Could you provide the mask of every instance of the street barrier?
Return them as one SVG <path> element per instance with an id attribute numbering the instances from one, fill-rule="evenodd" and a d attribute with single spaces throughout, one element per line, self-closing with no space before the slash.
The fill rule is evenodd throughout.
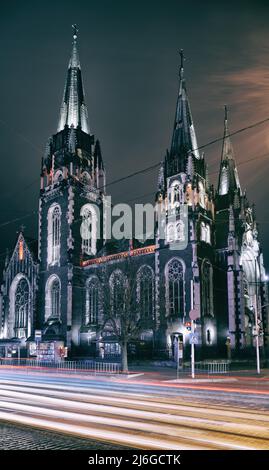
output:
<path id="1" fill-rule="evenodd" d="M 216 375 L 217 374 L 228 374 L 230 370 L 230 362 L 225 360 L 220 360 L 222 361 L 213 360 L 215 361 L 206 361 L 196 362 L 195 365 L 195 373 L 198 374 Z M 188 367 L 184 367 L 184 371 L 190 371 L 190 366 L 186 366 Z"/>
<path id="2" fill-rule="evenodd" d="M 91 361 L 43 361 L 24 358 L 19 359 L 17 358 L 0 358 L 0 367 L 12 367 L 10 368 L 23 367 L 24 369 L 35 370 L 47 370 L 63 372 L 81 373 L 82 372 L 92 374 L 119 374 L 121 371 L 121 367 L 120 363 L 105 362 Z"/>

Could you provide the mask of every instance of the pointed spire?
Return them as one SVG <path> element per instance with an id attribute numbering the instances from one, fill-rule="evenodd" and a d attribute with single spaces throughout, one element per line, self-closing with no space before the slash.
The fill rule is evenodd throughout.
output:
<path id="1" fill-rule="evenodd" d="M 191 151 L 198 160 L 200 158 L 196 137 L 189 101 L 187 96 L 186 85 L 184 75 L 184 63 L 185 57 L 182 49 L 180 55 L 179 82 L 179 89 L 176 110 L 173 133 L 170 153 L 170 157 L 176 156 L 179 158 L 183 156 L 184 157 Z"/>
<path id="2" fill-rule="evenodd" d="M 218 191 L 218 195 L 224 195 L 233 192 L 238 189 L 241 195 L 241 189 L 237 169 L 234 156 L 234 153 L 230 137 L 229 138 L 228 119 L 228 112 L 226 104 L 224 110 L 224 132 L 222 150 L 220 170 L 219 176 Z"/>
<path id="3" fill-rule="evenodd" d="M 94 152 L 94 167 L 99 169 L 104 170 L 103 160 L 102 157 L 102 153 L 101 148 L 100 141 L 97 139 L 95 143 Z"/>
<path id="4" fill-rule="evenodd" d="M 66 125 L 69 127 L 73 126 L 75 128 L 80 127 L 85 133 L 89 133 L 88 116 L 83 87 L 81 71 L 77 46 L 77 37 L 78 29 L 76 25 L 73 25 L 73 40 L 71 58 L 70 58 L 67 76 L 61 108 L 58 126 L 58 132 L 64 129 Z"/>

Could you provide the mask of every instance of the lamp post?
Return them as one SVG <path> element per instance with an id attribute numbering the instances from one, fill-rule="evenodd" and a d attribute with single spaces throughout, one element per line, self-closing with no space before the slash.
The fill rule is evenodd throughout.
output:
<path id="1" fill-rule="evenodd" d="M 257 374 L 260 374 L 260 360 L 259 341 L 259 334 L 258 315 L 258 309 L 257 294 L 256 292 L 257 288 L 255 285 L 255 305 L 254 309 L 255 321 L 255 334 L 252 335 L 256 338 L 256 358 L 257 370 Z M 256 266 L 256 259 L 255 261 L 255 268 Z"/>

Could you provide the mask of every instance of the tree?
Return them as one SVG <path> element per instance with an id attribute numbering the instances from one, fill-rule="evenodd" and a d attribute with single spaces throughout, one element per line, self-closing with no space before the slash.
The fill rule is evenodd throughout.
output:
<path id="1" fill-rule="evenodd" d="M 121 348 L 121 363 L 123 372 L 128 372 L 128 344 L 138 338 L 142 330 L 142 326 L 136 292 L 137 291 L 136 274 L 130 261 L 126 263 L 125 272 L 120 269 L 116 269 L 108 276 L 106 267 L 103 271 L 103 323 L 101 327 L 101 332 L 110 332 L 115 338 Z M 109 286 L 109 290 L 107 287 L 104 286 Z"/>

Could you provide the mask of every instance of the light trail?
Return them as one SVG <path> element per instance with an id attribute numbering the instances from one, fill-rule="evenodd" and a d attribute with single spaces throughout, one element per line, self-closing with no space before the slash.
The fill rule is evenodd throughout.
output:
<path id="1" fill-rule="evenodd" d="M 129 391 L 111 389 L 111 381 L 104 382 L 102 390 L 96 389 L 94 381 L 88 381 L 87 385 L 70 381 L 69 385 L 58 383 L 40 383 L 33 374 L 28 380 L 0 379 L 0 419 L 43 428 L 83 437 L 94 438 L 135 448 L 148 449 L 235 449 L 247 450 L 269 449 L 269 411 L 246 410 L 239 407 L 232 407 L 185 402 L 182 398 L 159 396 L 145 392 L 140 394 Z"/>

